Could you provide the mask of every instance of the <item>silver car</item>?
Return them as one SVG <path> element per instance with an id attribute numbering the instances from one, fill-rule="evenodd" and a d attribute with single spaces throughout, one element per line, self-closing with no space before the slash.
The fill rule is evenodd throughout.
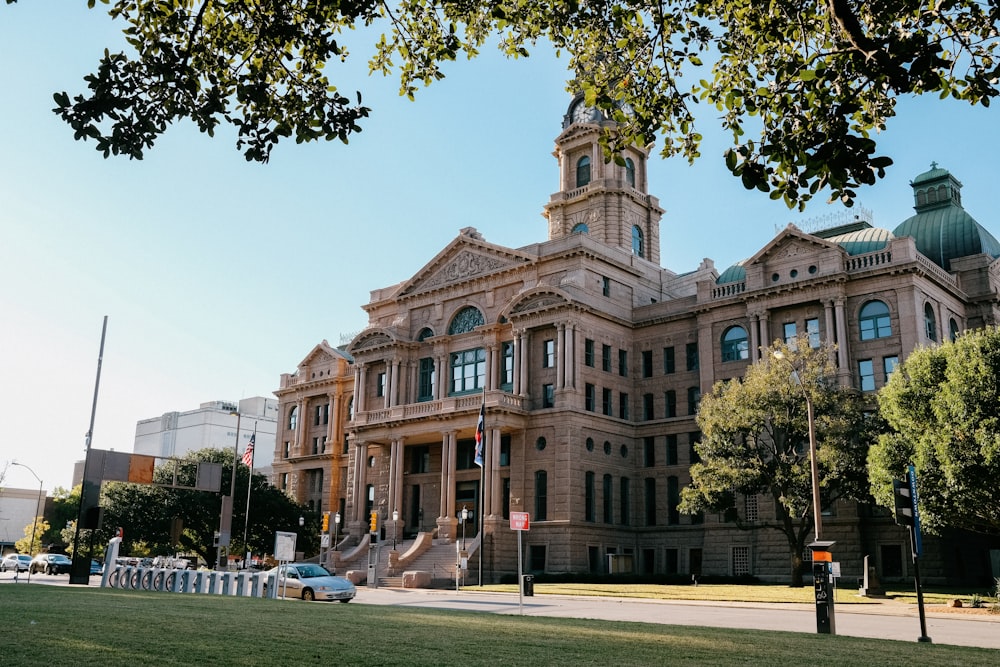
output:
<path id="1" fill-rule="evenodd" d="M 30 556 L 26 554 L 15 554 L 11 553 L 4 557 L 0 564 L 0 572 L 6 572 L 10 570 L 17 572 L 21 572 L 28 571 L 32 560 Z"/>
<path id="2" fill-rule="evenodd" d="M 294 597 L 306 600 L 338 600 L 343 603 L 349 602 L 356 596 L 356 587 L 347 579 L 334 575 L 319 565 L 310 563 L 292 563 L 271 569 L 266 574 L 266 582 L 276 582 L 276 597 Z"/>

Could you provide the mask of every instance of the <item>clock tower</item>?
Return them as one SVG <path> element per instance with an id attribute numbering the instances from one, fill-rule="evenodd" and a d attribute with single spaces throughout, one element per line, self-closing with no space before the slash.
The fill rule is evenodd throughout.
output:
<path id="1" fill-rule="evenodd" d="M 621 154 L 623 165 L 614 160 L 607 162 L 600 144 L 601 133 L 606 130 L 614 132 L 615 124 L 598 110 L 585 105 L 582 95 L 577 95 L 571 103 L 563 121 L 563 131 L 556 140 L 555 156 L 560 166 L 560 189 L 550 197 L 543 214 L 547 218 L 550 240 L 576 233 L 584 233 L 607 245 L 620 248 L 659 266 L 660 261 L 659 222 L 663 212 L 656 198 L 648 194 L 647 168 L 649 149 L 636 146 L 625 147 Z"/>

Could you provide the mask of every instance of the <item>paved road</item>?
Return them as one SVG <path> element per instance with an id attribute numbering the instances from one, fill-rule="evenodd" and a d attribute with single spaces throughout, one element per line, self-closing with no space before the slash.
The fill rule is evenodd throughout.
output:
<path id="1" fill-rule="evenodd" d="M 816 632 L 815 612 L 810 604 L 758 604 L 638 600 L 603 597 L 544 595 L 520 598 L 516 593 L 483 593 L 472 590 L 369 589 L 360 587 L 356 601 L 363 604 L 409 606 L 531 616 L 565 617 L 697 626 L 807 632 Z M 889 601 L 882 604 L 850 605 L 843 604 L 836 607 L 836 633 L 841 635 L 915 642 L 920 633 L 919 619 L 915 607 Z M 965 615 L 928 612 L 926 616 L 927 633 L 934 643 L 1000 649 L 1000 615 Z M 68 585 L 68 575 L 36 575 L 31 576 L 31 585 Z M 0 573 L 0 583 L 14 583 L 13 573 Z M 91 586 L 99 586 L 100 577 L 92 577 Z M 19 584 L 25 584 L 23 572 Z"/>
<path id="2" fill-rule="evenodd" d="M 390 589 L 364 589 L 360 589 L 356 601 L 367 604 L 404 605 L 483 612 L 535 616 L 567 617 L 699 626 L 741 628 L 815 633 L 816 625 L 814 608 L 808 604 L 778 604 L 756 605 L 740 603 L 702 603 L 594 597 L 539 595 L 523 598 L 523 608 L 516 594 Z M 896 602 L 876 605 L 839 605 L 836 609 L 836 630 L 839 635 L 886 639 L 914 642 L 921 633 L 917 611 Z M 927 633 L 935 643 L 1000 649 L 1000 615 L 959 615 L 928 613 L 926 617 Z"/>

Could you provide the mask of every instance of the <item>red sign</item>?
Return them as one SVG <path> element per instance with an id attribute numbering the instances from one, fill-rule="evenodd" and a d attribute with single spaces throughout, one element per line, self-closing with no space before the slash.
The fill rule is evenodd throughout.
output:
<path id="1" fill-rule="evenodd" d="M 510 512 L 510 526 L 512 530 L 525 531 L 529 530 L 529 513 L 525 512 Z"/>

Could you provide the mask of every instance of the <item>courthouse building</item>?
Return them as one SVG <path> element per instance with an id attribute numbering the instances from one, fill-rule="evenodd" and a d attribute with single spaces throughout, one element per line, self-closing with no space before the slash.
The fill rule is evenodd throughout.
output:
<path id="1" fill-rule="evenodd" d="M 485 582 L 517 572 L 517 540 L 509 525 L 510 512 L 529 512 L 531 524 L 523 539 L 525 570 L 536 572 L 743 575 L 785 581 L 790 569 L 785 539 L 775 531 L 740 529 L 774 520 L 774 507 L 764 496 L 739 499 L 738 516 L 680 514 L 677 506 L 700 435 L 695 419 L 700 397 L 718 381 L 739 377 L 772 341 L 807 333 L 812 343 L 834 342 L 841 384 L 874 393 L 909 351 L 997 321 L 1000 243 L 961 207 L 961 182 L 936 165 L 912 181 L 915 214 L 890 230 L 875 227 L 864 211 L 821 229 L 802 230 L 790 225 L 748 259 L 720 271 L 707 259 L 693 271 L 678 274 L 659 265 L 661 209 L 647 182 L 648 150 L 626 148 L 619 161 L 605 162 L 599 142 L 601 128 L 612 124 L 577 98 L 571 104 L 555 144 L 560 188 L 544 207 L 549 235 L 535 244 L 513 249 L 488 242 L 488 230 L 465 229 L 410 279 L 372 292 L 366 328 L 341 349 L 322 341 L 281 381 L 273 482 L 316 511 L 339 512 L 345 547 L 365 542 L 371 510 L 402 539 L 426 533 L 452 548 L 467 530 L 473 562 L 481 554 Z M 844 576 L 860 576 L 866 554 L 884 578 L 911 576 L 907 536 L 884 511 L 841 501 L 824 517 L 825 539 L 833 539 Z M 977 579 L 990 574 L 988 545 L 965 541 L 959 546 L 931 540 L 922 567 L 927 578 Z M 476 420 L 485 401 L 485 461 L 482 469 L 474 463 Z"/>

